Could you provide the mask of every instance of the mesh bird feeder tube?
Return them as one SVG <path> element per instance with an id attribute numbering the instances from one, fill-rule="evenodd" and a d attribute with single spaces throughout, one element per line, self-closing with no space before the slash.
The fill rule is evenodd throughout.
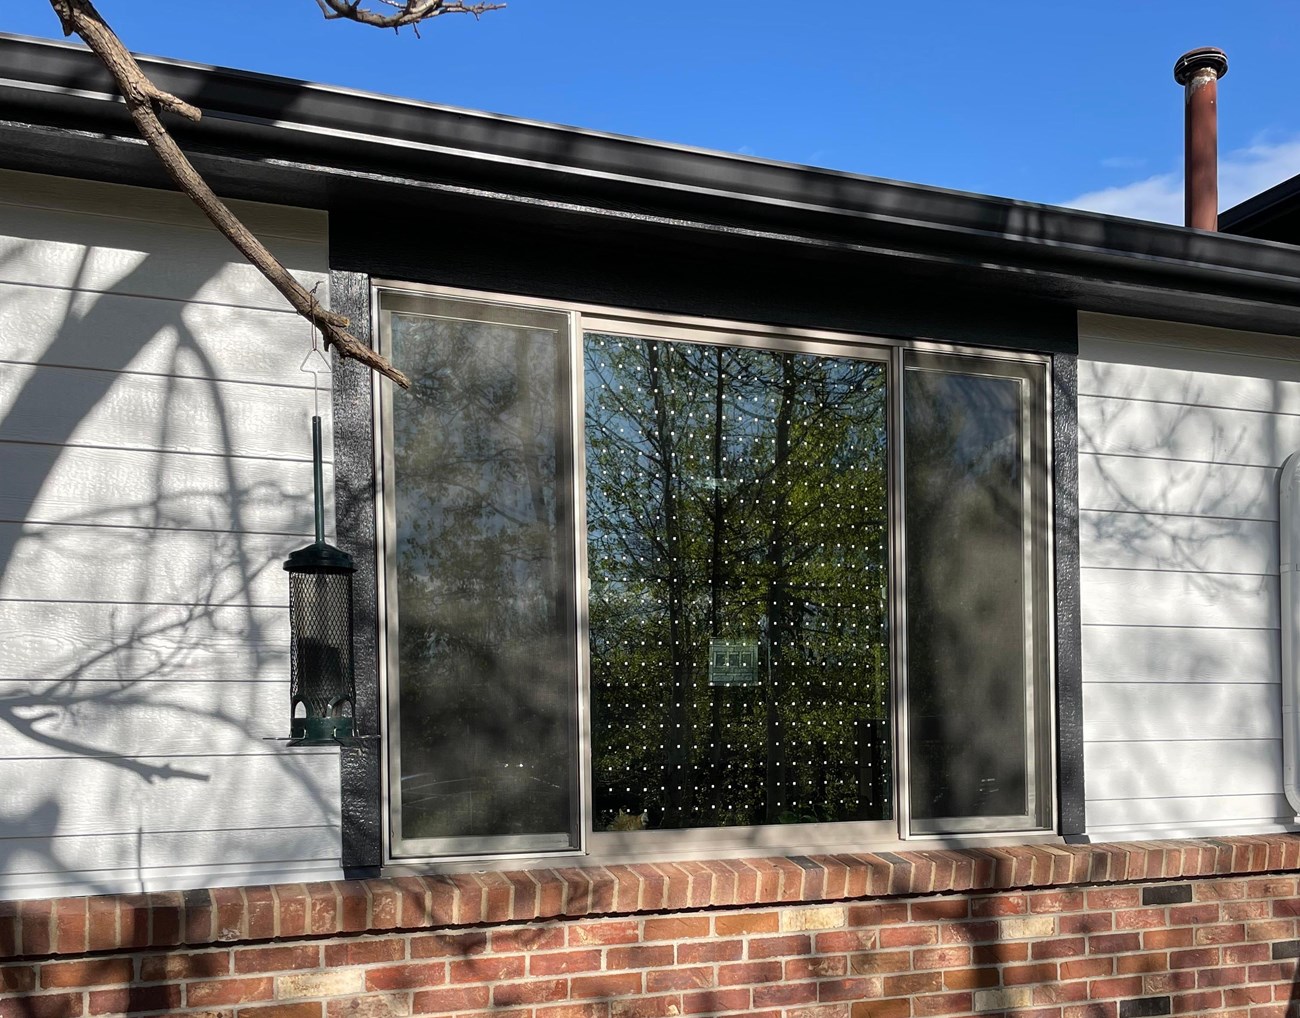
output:
<path id="1" fill-rule="evenodd" d="M 321 418 L 312 416 L 314 482 L 315 542 L 291 553 L 283 565 L 289 576 L 291 648 L 291 745 L 332 744 L 352 737 L 355 694 L 353 647 L 353 601 L 352 578 L 355 568 L 352 557 L 324 540 L 323 480 Z"/>

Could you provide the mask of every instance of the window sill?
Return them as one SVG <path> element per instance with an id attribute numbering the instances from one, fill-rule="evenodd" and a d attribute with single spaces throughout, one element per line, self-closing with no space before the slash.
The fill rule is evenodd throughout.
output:
<path id="1" fill-rule="evenodd" d="M 476 873 L 55 899 L 0 903 L 0 959 L 285 938 L 440 928 L 483 924 L 773 904 L 809 903 L 906 895 L 972 892 L 1270 872 L 1300 868 L 1300 836 L 1279 834 L 1208 839 L 1078 845 L 1040 845 L 677 862 Z"/>

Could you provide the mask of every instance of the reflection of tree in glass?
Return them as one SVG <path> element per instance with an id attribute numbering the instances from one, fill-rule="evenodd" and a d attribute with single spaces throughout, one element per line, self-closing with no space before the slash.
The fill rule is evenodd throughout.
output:
<path id="1" fill-rule="evenodd" d="M 1020 379 L 911 369 L 905 376 L 905 456 L 908 586 L 908 680 L 912 813 L 919 818 L 1022 815 L 1027 811 L 1025 760 L 1025 718 L 1024 508 Z"/>
<path id="2" fill-rule="evenodd" d="M 395 403 L 393 412 L 401 672 L 400 706 L 404 837 L 529 834 L 568 831 L 572 671 L 569 615 L 560 591 L 565 558 L 557 507 L 558 438 L 565 418 L 563 338 L 550 331 L 489 323 L 394 315 L 393 357 L 412 378 L 410 395 Z"/>
<path id="3" fill-rule="evenodd" d="M 886 504 L 885 394 L 883 366 L 852 359 L 593 335 L 585 340 L 588 552 L 593 712 L 593 792 L 598 830 L 626 815 L 644 816 L 651 827 L 702 827 L 889 817 L 888 664 L 885 646 Z M 711 681 L 709 648 L 712 639 L 757 647 L 757 667 L 749 678 Z"/>

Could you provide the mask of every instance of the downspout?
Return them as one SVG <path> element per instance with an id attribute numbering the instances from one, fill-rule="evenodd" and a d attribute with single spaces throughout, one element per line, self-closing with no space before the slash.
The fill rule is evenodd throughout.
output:
<path id="1" fill-rule="evenodd" d="M 1183 54 L 1174 65 L 1174 78 L 1185 90 L 1185 226 L 1210 231 L 1217 231 L 1218 191 L 1217 182 L 1217 81 L 1227 73 L 1228 63 L 1223 51 L 1213 47 L 1202 47 Z"/>
<path id="2" fill-rule="evenodd" d="M 1290 808 L 1300 823 L 1300 768 L 1298 764 L 1300 745 L 1300 713 L 1297 709 L 1297 685 L 1300 680 L 1297 669 L 1300 664 L 1300 563 L 1296 563 L 1300 546 L 1300 451 L 1289 456 L 1282 469 L 1279 484 L 1279 533 L 1280 541 L 1279 574 L 1281 595 L 1282 725 L 1284 768 L 1284 789 Z"/>

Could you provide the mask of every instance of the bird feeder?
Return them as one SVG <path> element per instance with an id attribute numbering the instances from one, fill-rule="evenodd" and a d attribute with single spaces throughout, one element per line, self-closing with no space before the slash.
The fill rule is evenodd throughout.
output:
<path id="1" fill-rule="evenodd" d="M 353 603 L 352 576 L 356 568 L 350 555 L 324 541 L 323 483 L 321 418 L 312 416 L 314 482 L 315 542 L 290 554 L 283 567 L 289 573 L 291 653 L 291 746 L 331 744 L 352 738 L 355 697 L 353 646 Z"/>

